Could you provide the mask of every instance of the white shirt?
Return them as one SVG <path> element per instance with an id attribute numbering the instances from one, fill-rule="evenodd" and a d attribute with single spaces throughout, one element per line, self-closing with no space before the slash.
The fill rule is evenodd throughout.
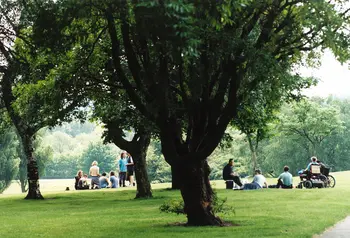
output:
<path id="1" fill-rule="evenodd" d="M 263 187 L 266 182 L 266 180 L 264 176 L 260 174 L 258 174 L 254 176 L 253 183 L 256 183 L 260 185 L 260 187 Z"/>

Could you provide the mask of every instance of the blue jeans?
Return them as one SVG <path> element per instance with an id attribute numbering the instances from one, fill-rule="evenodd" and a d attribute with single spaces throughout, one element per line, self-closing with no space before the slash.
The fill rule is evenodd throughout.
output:
<path id="1" fill-rule="evenodd" d="M 254 183 L 248 183 L 244 185 L 243 190 L 248 190 L 261 189 L 261 186 L 259 184 L 252 182 Z"/>

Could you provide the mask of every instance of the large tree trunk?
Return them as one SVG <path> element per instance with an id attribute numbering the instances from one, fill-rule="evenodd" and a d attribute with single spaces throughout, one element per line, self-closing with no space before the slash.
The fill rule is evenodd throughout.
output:
<path id="1" fill-rule="evenodd" d="M 171 166 L 172 183 L 172 189 L 180 189 L 181 185 L 181 166 L 180 168 L 174 164 L 174 165 Z"/>
<path id="2" fill-rule="evenodd" d="M 146 159 L 146 155 L 148 147 L 150 143 L 150 135 L 143 135 L 138 142 L 137 145 L 131 147 L 129 152 L 131 153 L 135 166 L 135 175 L 137 183 L 137 189 L 136 198 L 148 198 L 152 197 L 152 192 L 151 187 L 148 176 L 147 170 Z"/>
<path id="3" fill-rule="evenodd" d="M 182 169 L 180 176 L 181 180 L 181 192 L 185 205 L 184 210 L 186 214 L 188 219 L 187 224 L 193 226 L 218 225 L 222 225 L 223 221 L 218 217 L 216 217 L 213 211 L 212 205 L 213 199 L 213 191 L 210 184 L 209 179 L 210 168 L 206 160 L 202 160 L 192 165 L 188 165 Z"/>
<path id="4" fill-rule="evenodd" d="M 27 167 L 28 185 L 29 185 L 28 189 L 28 193 L 25 199 L 43 199 L 43 196 L 41 195 L 39 181 L 39 175 L 37 162 L 34 157 L 33 154 L 33 143 L 32 136 L 28 136 L 22 135 L 22 140 L 24 152 L 25 156 L 26 154 L 27 162 Z"/>

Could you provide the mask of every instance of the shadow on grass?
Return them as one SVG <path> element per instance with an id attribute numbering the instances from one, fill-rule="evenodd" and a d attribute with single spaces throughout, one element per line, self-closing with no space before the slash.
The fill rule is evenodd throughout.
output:
<path id="1" fill-rule="evenodd" d="M 191 226 L 189 225 L 185 222 L 172 222 L 174 223 L 169 223 L 164 226 L 167 227 L 192 227 L 190 228 L 197 227 L 203 227 L 201 226 Z M 220 225 L 216 226 L 211 226 L 214 227 L 231 227 L 240 226 L 240 224 L 236 224 L 230 221 L 223 221 L 223 224 L 219 226 Z M 209 227 L 208 225 L 207 227 Z"/>

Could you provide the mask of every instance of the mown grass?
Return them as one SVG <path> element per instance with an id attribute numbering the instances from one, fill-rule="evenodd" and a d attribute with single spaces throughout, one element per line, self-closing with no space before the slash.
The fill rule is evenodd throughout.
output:
<path id="1" fill-rule="evenodd" d="M 350 214 L 350 204 L 347 199 L 350 195 L 350 189 L 347 182 L 350 172 L 334 173 L 338 183 L 334 189 L 314 189 L 310 190 L 302 189 L 285 190 L 277 189 L 268 189 L 256 191 L 237 191 L 221 189 L 216 190 L 220 198 L 227 198 L 227 203 L 235 208 L 235 214 L 219 214 L 225 221 L 230 221 L 237 225 L 229 227 L 187 227 L 173 225 L 186 221 L 186 216 L 161 213 L 158 208 L 163 202 L 169 199 L 180 199 L 179 191 L 171 191 L 164 189 L 154 189 L 154 198 L 145 200 L 134 200 L 135 191 L 129 189 L 123 190 L 73 191 L 58 193 L 44 194 L 46 199 L 42 201 L 28 201 L 23 199 L 23 195 L 0 197 L 0 237 L 129 237 L 211 237 L 311 237 L 315 234 L 319 234 L 326 229 Z M 223 187 L 222 181 L 216 182 L 216 187 Z"/>

